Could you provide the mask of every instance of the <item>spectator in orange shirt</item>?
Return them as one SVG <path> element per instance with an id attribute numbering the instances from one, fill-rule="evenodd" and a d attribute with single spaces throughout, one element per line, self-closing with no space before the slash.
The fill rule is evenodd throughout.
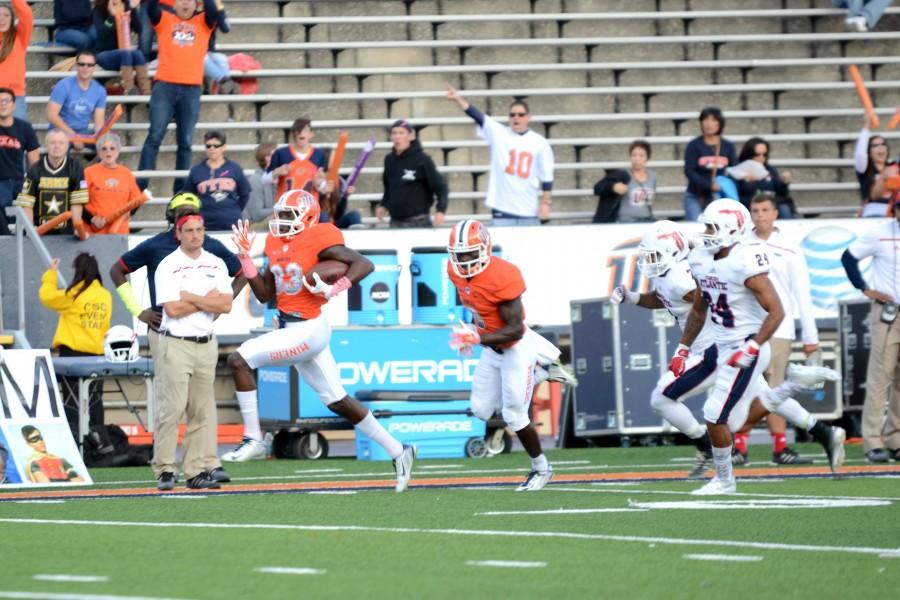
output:
<path id="1" fill-rule="evenodd" d="M 12 0 L 10 5 L 0 5 L 0 87 L 6 87 L 12 89 L 19 101 L 16 105 L 15 117 L 27 121 L 27 115 L 25 79 L 25 55 L 31 40 L 34 20 L 32 10 L 25 0 Z"/>
<path id="2" fill-rule="evenodd" d="M 150 101 L 150 128 L 142 149 L 138 169 L 144 171 L 155 170 L 159 148 L 169 122 L 175 118 L 177 148 L 175 169 L 186 170 L 191 166 L 191 144 L 193 132 L 199 115 L 203 76 L 203 68 L 211 34 L 220 18 L 220 11 L 213 0 L 204 0 L 204 12 L 195 13 L 196 0 L 174 0 L 173 6 L 160 6 L 160 0 L 149 0 L 146 6 L 149 19 L 157 34 L 159 50 L 158 66 Z M 183 179 L 176 178 L 173 185 L 173 194 L 183 188 Z M 140 182 L 141 188 L 146 188 L 147 180 L 142 178 Z"/>
<path id="3" fill-rule="evenodd" d="M 97 145 L 101 161 L 84 169 L 84 183 L 83 188 L 87 190 L 89 199 L 84 211 L 84 221 L 90 224 L 94 234 L 118 234 L 127 235 L 129 231 L 129 214 L 132 210 L 127 210 L 121 215 L 116 215 L 128 204 L 145 196 L 138 187 L 135 177 L 128 167 L 117 163 L 121 145 L 120 137 L 115 134 L 108 134 L 99 139 Z"/>

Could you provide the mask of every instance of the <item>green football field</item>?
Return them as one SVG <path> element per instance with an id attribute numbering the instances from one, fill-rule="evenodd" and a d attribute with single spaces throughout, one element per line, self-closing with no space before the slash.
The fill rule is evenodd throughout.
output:
<path id="1" fill-rule="evenodd" d="M 877 468 L 864 465 L 859 447 L 850 447 L 843 479 L 825 478 L 824 457 L 815 445 L 799 445 L 800 450 L 817 458 L 815 469 L 775 467 L 761 461 L 738 470 L 738 494 L 724 497 L 695 497 L 688 493 L 700 485 L 680 478 L 690 464 L 692 449 L 681 447 L 550 451 L 557 479 L 541 493 L 514 493 L 515 483 L 524 477 L 528 461 L 521 452 L 480 460 L 417 461 L 410 491 L 398 495 L 391 490 L 392 469 L 388 463 L 335 459 L 319 461 L 274 460 L 228 466 L 235 480 L 219 492 L 158 494 L 147 468 L 93 470 L 97 483 L 79 497 L 76 489 L 0 493 L 0 598 L 668 598 L 843 598 L 897 598 L 900 591 L 900 464 Z M 761 458 L 768 452 L 754 445 L 750 458 Z"/>

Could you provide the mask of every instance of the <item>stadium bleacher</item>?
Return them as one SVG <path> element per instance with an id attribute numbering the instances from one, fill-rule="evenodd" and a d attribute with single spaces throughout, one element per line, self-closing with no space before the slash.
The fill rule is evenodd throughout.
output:
<path id="1" fill-rule="evenodd" d="M 218 51 L 251 53 L 263 66 L 250 74 L 261 82 L 258 95 L 204 96 L 195 141 L 197 153 L 203 131 L 218 128 L 228 132 L 230 156 L 252 171 L 254 146 L 263 141 L 284 142 L 290 122 L 300 114 L 313 117 L 318 145 L 332 146 L 341 130 L 351 132 L 351 153 L 372 136 L 380 142 L 351 200 L 365 215 L 381 193 L 380 168 L 389 146 L 385 129 L 395 118 L 408 117 L 451 185 L 451 214 L 486 213 L 480 199 L 487 187 L 487 148 L 474 134 L 470 120 L 444 99 L 447 83 L 458 87 L 487 113 L 502 115 L 512 97 L 527 99 L 533 108 L 535 129 L 549 138 L 557 158 L 555 213 L 571 221 L 587 221 L 597 203 L 591 188 L 606 168 L 623 167 L 628 143 L 638 136 L 653 143 L 653 163 L 659 175 L 658 215 L 680 216 L 684 181 L 680 161 L 684 146 L 697 132 L 696 115 L 703 105 L 718 104 L 729 119 L 726 136 L 739 144 L 754 134 L 772 141 L 773 164 L 794 170 L 794 196 L 800 211 L 809 214 L 850 214 L 857 208 L 856 179 L 852 169 L 852 149 L 863 115 L 845 68 L 858 63 L 881 114 L 887 118 L 900 102 L 898 8 L 889 9 L 876 32 L 847 33 L 840 11 L 806 0 L 646 0 L 597 2 L 564 0 L 386 0 L 323 2 L 259 0 L 225 1 L 233 32 L 218 37 Z M 34 44 L 28 55 L 29 115 L 39 130 L 46 128 L 44 112 L 49 90 L 61 74 L 47 70 L 66 50 L 51 44 L 52 3 L 37 0 Z M 133 226 L 161 226 L 162 205 L 175 173 L 173 132 L 162 145 L 158 172 L 148 174 L 157 199 L 139 212 Z M 126 116 L 116 129 L 126 137 L 123 161 L 135 169 L 147 122 L 146 96 L 112 97 L 126 106 Z"/>

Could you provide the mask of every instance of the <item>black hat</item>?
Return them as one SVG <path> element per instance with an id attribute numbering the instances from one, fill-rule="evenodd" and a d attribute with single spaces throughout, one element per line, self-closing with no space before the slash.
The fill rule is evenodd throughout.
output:
<path id="1" fill-rule="evenodd" d="M 396 120 L 391 126 L 389 130 L 393 130 L 394 128 L 401 127 L 407 129 L 411 133 L 414 131 L 412 126 L 407 119 L 403 119 Z"/>

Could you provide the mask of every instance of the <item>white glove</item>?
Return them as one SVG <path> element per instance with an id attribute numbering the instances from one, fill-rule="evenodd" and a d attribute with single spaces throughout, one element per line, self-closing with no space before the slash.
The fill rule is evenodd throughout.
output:
<path id="1" fill-rule="evenodd" d="M 758 356 L 760 347 L 758 343 L 751 338 L 743 343 L 739 349 L 732 354 L 728 361 L 729 366 L 745 369 L 751 366 Z"/>
<path id="2" fill-rule="evenodd" d="M 329 299 L 350 288 L 352 285 L 351 281 L 345 276 L 341 278 L 332 285 L 325 283 L 317 273 L 311 273 L 316 284 L 310 285 L 304 276 L 303 283 L 307 290 L 314 294 L 319 294 Z"/>
<path id="3" fill-rule="evenodd" d="M 615 304 L 627 303 L 630 304 L 637 304 L 640 299 L 640 293 L 634 292 L 622 285 L 619 285 L 614 288 L 610 296 L 610 303 Z"/>
<path id="4" fill-rule="evenodd" d="M 471 356 L 474 354 L 473 347 L 480 344 L 480 335 L 476 329 L 460 321 L 458 325 L 454 327 L 450 335 L 450 339 L 449 344 L 451 349 L 455 350 L 462 356 Z"/>

